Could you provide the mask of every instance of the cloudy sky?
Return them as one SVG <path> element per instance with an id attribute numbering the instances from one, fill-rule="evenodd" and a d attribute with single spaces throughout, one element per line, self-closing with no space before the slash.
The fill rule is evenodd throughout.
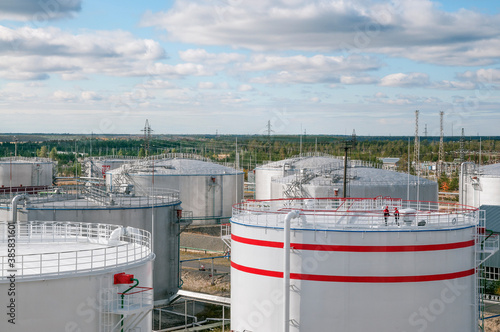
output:
<path id="1" fill-rule="evenodd" d="M 156 134 L 263 134 L 269 120 L 275 134 L 348 134 L 354 129 L 358 135 L 414 135 L 415 110 L 420 110 L 420 131 L 423 136 L 426 124 L 428 135 L 439 135 L 439 111 L 445 112 L 445 135 L 459 135 L 462 127 L 467 135 L 500 135 L 500 2 L 487 0 L 398 0 L 390 1 L 368 0 L 185 0 L 181 1 L 91 0 L 1 0 L 0 8 L 0 132 L 111 133 L 140 134 L 147 118 Z"/>

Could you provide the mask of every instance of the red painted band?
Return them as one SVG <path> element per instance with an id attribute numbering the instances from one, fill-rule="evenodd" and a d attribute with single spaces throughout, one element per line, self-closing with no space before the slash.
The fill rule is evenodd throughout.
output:
<path id="1" fill-rule="evenodd" d="M 319 245 L 313 244 L 291 243 L 291 248 L 299 250 L 329 251 L 348 252 L 409 252 L 428 251 L 447 250 L 470 247 L 475 245 L 474 239 L 467 241 L 452 243 L 421 245 L 410 245 L 402 246 L 404 245 L 392 246 L 361 246 L 339 245 Z M 251 245 L 275 248 L 283 248 L 283 242 L 267 241 L 246 238 L 231 234 L 231 240 L 238 242 Z"/>
<path id="2" fill-rule="evenodd" d="M 232 234 L 231 235 L 231 240 L 234 241 L 242 243 L 251 245 L 268 247 L 277 248 L 283 248 L 284 246 L 283 242 L 266 241 L 247 238 L 242 237 Z"/>
<path id="3" fill-rule="evenodd" d="M 329 282 L 360 283 L 394 283 L 417 282 L 439 281 L 455 279 L 470 276 L 475 273 L 475 269 L 471 269 L 469 270 L 451 273 L 431 275 L 405 276 L 341 276 L 321 275 L 290 273 L 290 279 Z M 240 265 L 234 262 L 230 262 L 232 267 L 240 271 L 252 274 L 278 278 L 283 278 L 283 272 L 258 269 L 248 267 Z"/>

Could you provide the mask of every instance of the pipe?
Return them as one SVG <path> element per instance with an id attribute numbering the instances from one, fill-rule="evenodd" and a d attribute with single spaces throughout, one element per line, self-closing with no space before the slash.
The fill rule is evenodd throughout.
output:
<path id="1" fill-rule="evenodd" d="M 123 310 L 124 304 L 124 299 L 125 293 L 129 292 L 131 290 L 139 285 L 139 280 L 134 278 L 130 280 L 137 282 L 135 284 L 126 290 L 122 293 L 121 294 L 121 307 Z M 124 322 L 124 318 L 122 313 L 121 317 L 121 321 L 120 319 L 121 325 L 121 332 L 123 332 L 124 326 L 123 328 Z"/>
<path id="2" fill-rule="evenodd" d="M 300 211 L 295 210 L 288 213 L 285 218 L 284 223 L 284 257 L 283 280 L 283 297 L 284 301 L 283 316 L 284 321 L 283 332 L 289 332 L 290 320 L 290 260 L 290 220 L 300 217 Z"/>
<path id="3" fill-rule="evenodd" d="M 459 191 L 461 198 L 460 203 L 464 205 L 469 205 L 468 201 L 467 192 L 467 188 L 464 181 L 465 179 L 465 174 L 464 169 L 465 171 L 465 165 L 469 164 L 474 166 L 476 165 L 472 162 L 463 162 L 461 165 L 460 176 L 459 187 Z"/>
<path id="4" fill-rule="evenodd" d="M 17 223 L 17 205 L 20 200 L 24 200 L 26 201 L 28 200 L 28 196 L 25 194 L 19 194 L 21 195 L 16 195 L 12 200 L 11 205 L 12 215 L 11 222 L 13 223 Z"/>

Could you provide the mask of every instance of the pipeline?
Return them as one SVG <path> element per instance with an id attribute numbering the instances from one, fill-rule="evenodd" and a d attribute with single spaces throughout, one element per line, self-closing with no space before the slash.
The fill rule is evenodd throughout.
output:
<path id="1" fill-rule="evenodd" d="M 11 205 L 12 215 L 11 222 L 13 223 L 17 223 L 17 205 L 20 200 L 28 201 L 28 196 L 24 194 L 19 194 L 21 195 L 16 195 L 12 200 Z"/>
<path id="2" fill-rule="evenodd" d="M 290 301 L 290 220 L 300 217 L 300 211 L 295 210 L 288 213 L 285 218 L 284 223 L 284 257 L 283 280 L 283 286 L 284 310 L 283 314 L 284 320 L 283 332 L 289 332 L 290 319 L 289 315 Z"/>
<path id="3" fill-rule="evenodd" d="M 126 290 L 122 293 L 121 294 L 121 307 L 123 310 L 124 302 L 124 298 L 125 294 L 131 290 L 139 285 L 139 280 L 134 278 L 130 280 L 137 282 L 135 284 Z M 124 318 L 122 313 L 121 318 L 121 332 L 123 332 Z"/>

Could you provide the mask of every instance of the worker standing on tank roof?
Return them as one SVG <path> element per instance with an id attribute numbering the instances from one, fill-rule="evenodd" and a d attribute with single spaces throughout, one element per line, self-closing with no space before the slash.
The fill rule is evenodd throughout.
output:
<path id="1" fill-rule="evenodd" d="M 386 206 L 386 207 L 383 212 L 384 212 L 385 227 L 386 225 L 387 227 L 387 224 L 388 218 L 390 214 L 389 211 L 388 206 Z"/>
<path id="2" fill-rule="evenodd" d="M 399 211 L 397 207 L 395 207 L 394 210 L 395 223 L 399 226 Z"/>

